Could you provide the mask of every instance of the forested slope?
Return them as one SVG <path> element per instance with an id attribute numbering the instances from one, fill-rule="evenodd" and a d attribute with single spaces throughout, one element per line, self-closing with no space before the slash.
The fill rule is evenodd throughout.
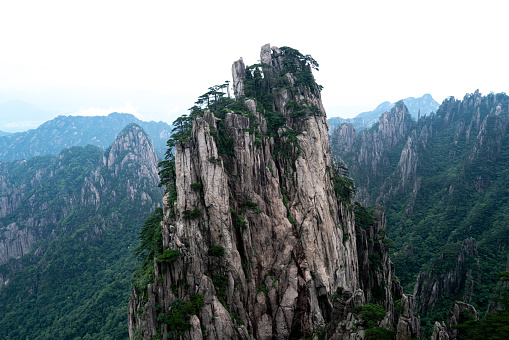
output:
<path id="1" fill-rule="evenodd" d="M 358 189 L 357 199 L 367 204 L 382 204 L 387 212 L 388 234 L 395 246 L 392 256 L 398 276 L 408 291 L 415 290 L 417 306 L 429 328 L 434 320 L 445 320 L 452 300 L 461 300 L 471 303 L 482 313 L 497 299 L 498 273 L 506 269 L 509 245 L 509 133 L 509 97 L 503 93 L 483 96 L 477 91 L 461 99 L 447 98 L 436 112 L 416 122 L 410 119 L 402 104 L 380 118 L 380 122 L 368 130 L 358 133 L 347 125 L 338 127 L 333 134 L 331 146 L 334 155 L 346 164 Z"/>
<path id="2" fill-rule="evenodd" d="M 138 125 L 129 125 L 118 136 L 112 146 L 104 152 L 96 146 L 76 147 L 63 150 L 59 156 L 35 157 L 27 161 L 0 162 L 0 306 L 0 339 L 127 339 L 127 304 L 132 278 L 131 270 L 136 263 L 132 252 L 138 245 L 139 226 L 160 203 L 162 191 L 158 186 L 157 156 L 146 133 Z"/>

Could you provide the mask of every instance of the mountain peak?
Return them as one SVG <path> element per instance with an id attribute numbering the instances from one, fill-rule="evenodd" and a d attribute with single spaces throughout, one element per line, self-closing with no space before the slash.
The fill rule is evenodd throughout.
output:
<path id="1" fill-rule="evenodd" d="M 353 118 L 346 119 L 333 117 L 328 120 L 331 127 L 331 130 L 339 124 L 346 123 L 351 123 L 355 127 L 356 131 L 360 131 L 369 128 L 378 121 L 379 117 L 386 112 L 388 112 L 397 104 L 386 101 L 377 106 L 373 111 L 362 112 Z M 424 94 L 423 96 L 415 98 L 416 97 L 408 97 L 402 100 L 407 107 L 408 111 L 413 118 L 418 120 L 420 111 L 421 117 L 437 111 L 439 103 L 434 100 L 430 94 Z"/>
<path id="2" fill-rule="evenodd" d="M 126 167 L 138 166 L 141 167 L 141 171 L 145 172 L 154 176 L 157 172 L 158 157 L 154 150 L 152 142 L 144 130 L 138 124 L 132 123 L 124 128 L 119 134 L 110 148 L 105 151 L 103 158 L 103 164 L 111 170 L 115 169 L 115 175 Z"/>
<path id="3" fill-rule="evenodd" d="M 167 189 L 161 218 L 153 237 L 148 233 L 142 244 L 153 244 L 162 238 L 159 249 L 146 248 L 148 254 L 137 278 L 129 306 L 129 330 L 132 340 L 137 333 L 143 339 L 150 339 L 157 332 L 164 338 L 180 332 L 183 338 L 199 339 L 204 331 L 208 339 L 294 339 L 310 337 L 326 323 L 335 338 L 350 338 L 358 322 L 347 316 L 354 312 L 354 306 L 377 301 L 393 310 L 394 300 L 406 301 L 398 283 L 392 279 L 388 250 L 378 238 L 377 250 L 367 248 L 385 226 L 383 222 L 365 227 L 369 231 L 361 231 L 354 218 L 351 181 L 341 176 L 340 165 L 333 164 L 329 148 L 328 129 L 320 94 L 321 87 L 316 84 L 311 69 L 318 69 L 318 63 L 311 57 L 289 47 L 276 48 L 264 45 L 261 52 L 261 63 L 242 68 L 242 60 L 234 63 L 233 71 L 236 100 L 214 90 L 202 96 L 193 111 L 194 121 L 182 116 L 177 123 L 177 132 L 172 140 L 175 146 L 174 158 L 169 160 L 161 172 L 167 175 Z M 169 319 L 184 309 L 185 309 L 182 332 Z M 409 329 L 416 321 L 399 320 L 398 328 Z M 385 267 L 375 268 L 367 259 L 377 258 Z M 387 317 L 389 326 L 398 320 L 390 311 Z M 382 212 L 373 221 L 385 221 Z M 380 275 L 369 275 L 378 270 L 384 274 Z"/>
<path id="4" fill-rule="evenodd" d="M 62 149 L 74 146 L 84 146 L 91 144 L 104 150 L 110 146 L 118 135 L 128 124 L 135 123 L 142 127 L 151 137 L 158 155 L 162 158 L 166 148 L 166 142 L 170 135 L 171 126 L 162 122 L 145 122 L 128 113 L 112 113 L 107 116 L 59 116 L 42 124 L 36 129 L 5 136 L 0 136 L 0 161 L 10 161 L 20 159 L 28 159 L 35 156 L 49 154 L 58 155 Z"/>

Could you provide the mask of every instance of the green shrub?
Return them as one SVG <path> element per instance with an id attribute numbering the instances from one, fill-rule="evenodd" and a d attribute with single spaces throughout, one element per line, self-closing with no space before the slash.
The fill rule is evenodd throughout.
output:
<path id="1" fill-rule="evenodd" d="M 257 203 L 252 202 L 250 201 L 246 201 L 244 204 L 244 206 L 250 209 L 256 209 L 257 207 Z"/>
<path id="2" fill-rule="evenodd" d="M 381 266 L 381 256 L 380 258 L 379 254 L 373 253 L 375 254 L 370 254 L 368 257 L 369 263 L 375 268 L 379 268 L 377 267 Z"/>
<path id="3" fill-rule="evenodd" d="M 259 292 L 263 292 L 267 294 L 268 292 L 268 288 L 263 284 L 261 284 L 258 288 L 257 292 L 258 291 Z"/>
<path id="4" fill-rule="evenodd" d="M 180 253 L 178 250 L 174 250 L 169 249 L 165 250 L 164 250 L 162 254 L 158 256 L 157 261 L 159 263 L 171 263 L 173 262 L 180 257 Z"/>
<path id="5" fill-rule="evenodd" d="M 347 242 L 349 240 L 349 236 L 348 232 L 343 231 L 343 242 Z"/>
<path id="6" fill-rule="evenodd" d="M 219 299 L 220 298 L 224 298 L 226 294 L 226 289 L 228 285 L 228 279 L 225 275 L 221 274 L 218 274 L 214 276 L 212 280 L 215 287 L 216 287 Z"/>
<path id="7" fill-rule="evenodd" d="M 216 257 L 220 257 L 224 256 L 225 252 L 224 253 L 224 248 L 223 248 L 219 246 L 214 246 L 210 248 L 209 247 L 208 254 L 210 256 Z"/>
<path id="8" fill-rule="evenodd" d="M 236 324 L 236 325 L 240 327 L 241 326 L 245 324 L 240 320 L 240 319 L 239 315 L 235 313 L 231 314 L 232 321 L 233 320 Z"/>
<path id="9" fill-rule="evenodd" d="M 356 189 L 353 181 L 349 176 L 349 171 L 343 163 L 339 162 L 339 163 L 333 165 L 333 182 L 334 190 L 337 196 L 341 202 L 345 205 L 350 205 L 352 199 L 356 193 Z"/>
<path id="10" fill-rule="evenodd" d="M 403 311 L 403 307 L 401 301 L 401 299 L 399 299 L 394 301 L 394 309 L 400 313 L 404 312 Z"/>
<path id="11" fill-rule="evenodd" d="M 336 289 L 336 293 L 331 295 L 331 300 L 333 301 L 337 301 L 341 299 L 342 298 L 342 294 L 344 289 L 344 287 L 339 287 Z"/>
<path id="12" fill-rule="evenodd" d="M 291 224 L 295 226 L 296 226 L 296 223 L 292 216 L 288 216 L 288 219 Z"/>
<path id="13" fill-rule="evenodd" d="M 243 219 L 241 215 L 237 215 L 236 213 L 234 221 L 234 227 L 239 228 L 245 229 L 247 228 L 247 224 L 244 219 Z"/>
<path id="14" fill-rule="evenodd" d="M 203 186 L 202 185 L 201 183 L 193 183 L 190 185 L 193 190 L 197 191 L 201 191 Z"/>
<path id="15" fill-rule="evenodd" d="M 363 325 L 368 328 L 372 328 L 377 326 L 380 321 L 384 318 L 386 313 L 384 309 L 381 305 L 373 304 L 366 304 L 361 306 L 355 307 L 354 312 L 360 312 L 359 316 L 363 321 Z"/>
<path id="16" fill-rule="evenodd" d="M 202 215 L 202 213 L 199 209 L 196 209 L 192 210 L 184 210 L 183 213 L 183 218 L 188 219 L 192 219 L 198 217 Z"/>
<path id="17" fill-rule="evenodd" d="M 368 210 L 366 207 L 362 206 L 359 202 L 355 202 L 354 209 L 355 218 L 355 222 L 356 226 L 358 226 L 364 229 L 365 229 L 371 226 L 376 220 L 376 219 L 373 214 L 373 211 Z"/>
<path id="18" fill-rule="evenodd" d="M 396 339 L 396 331 L 390 330 L 380 327 L 375 327 L 367 330 L 365 340 L 392 340 Z"/>
<path id="19" fill-rule="evenodd" d="M 169 336 L 176 337 L 182 334 L 192 326 L 189 321 L 191 316 L 197 313 L 203 307 L 203 294 L 192 294 L 190 297 L 190 301 L 185 302 L 178 298 L 171 303 L 168 313 L 160 313 L 157 317 L 157 322 L 168 324 L 169 332 Z"/>

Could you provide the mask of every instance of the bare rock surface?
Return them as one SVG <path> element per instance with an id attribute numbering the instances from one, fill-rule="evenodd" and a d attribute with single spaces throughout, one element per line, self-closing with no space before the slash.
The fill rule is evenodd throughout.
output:
<path id="1" fill-rule="evenodd" d="M 385 323 L 388 328 L 400 323 L 410 330 L 403 334 L 414 335 L 412 307 L 409 302 L 399 321 L 391 295 L 394 290 L 403 299 L 401 288 L 392 279 L 393 270 L 386 247 L 380 243 L 375 249 L 367 243 L 369 237 L 379 237 L 382 243 L 385 216 L 379 212 L 380 222 L 366 231 L 358 239 L 353 210 L 340 202 L 334 188 L 326 116 L 316 83 L 303 84 L 294 73 L 278 74 L 284 62 L 284 49 L 264 45 L 261 52 L 262 67 L 271 71 L 267 77 L 284 77 L 293 86 L 271 90 L 273 110 L 284 118 L 284 126 L 270 132 L 266 112 L 255 99 L 245 99 L 246 114 L 227 113 L 220 119 L 208 110 L 194 120 L 189 141 L 175 144 L 175 185 L 178 199 L 170 205 L 166 196 L 162 226 L 164 250 L 177 250 L 180 256 L 171 263 L 154 263 L 154 284 L 148 285 L 146 292 L 133 292 L 129 304 L 129 330 L 131 339 L 141 336 L 144 340 L 155 336 L 193 339 L 296 339 L 324 334 L 329 339 L 364 339 L 365 331 L 356 318 L 354 308 L 374 300 L 369 274 L 375 275 L 371 282 L 387 286 L 378 302 L 388 308 Z M 189 302 L 199 294 L 203 294 L 203 305 L 189 320 L 189 326 L 178 333 L 160 316 L 175 313 L 174 301 Z M 241 59 L 233 64 L 233 84 L 237 100 L 243 100 L 245 67 Z M 231 140 L 230 149 L 226 153 L 217 134 L 222 128 Z M 383 264 L 376 268 L 369 268 L 368 257 L 376 252 Z M 300 72 L 311 72 L 308 64 L 302 62 Z M 193 190 L 192 184 L 199 184 L 201 191 Z M 191 211 L 197 212 L 193 218 L 188 218 Z M 303 112 L 296 112 L 299 104 Z"/>

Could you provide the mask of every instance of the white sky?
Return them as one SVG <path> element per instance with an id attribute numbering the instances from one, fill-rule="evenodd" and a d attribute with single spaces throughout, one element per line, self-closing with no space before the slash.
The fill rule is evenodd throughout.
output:
<path id="1" fill-rule="evenodd" d="M 257 63 L 262 44 L 293 47 L 305 54 L 311 54 L 320 64 L 320 71 L 314 73 L 318 83 L 324 86 L 322 98 L 329 117 L 336 116 L 349 117 L 374 108 L 380 103 L 429 93 L 439 102 L 451 95 L 461 98 L 479 88 L 482 93 L 509 92 L 509 50 L 507 36 L 509 29 L 509 1 L 411 1 L 230 1 L 56 1 L 2 1 L 0 5 L 0 103 L 14 99 L 26 101 L 53 114 L 106 114 L 112 111 L 131 112 L 143 119 L 163 120 L 169 123 L 186 111 L 207 88 L 231 78 L 231 63 L 242 56 L 247 64 Z"/>

